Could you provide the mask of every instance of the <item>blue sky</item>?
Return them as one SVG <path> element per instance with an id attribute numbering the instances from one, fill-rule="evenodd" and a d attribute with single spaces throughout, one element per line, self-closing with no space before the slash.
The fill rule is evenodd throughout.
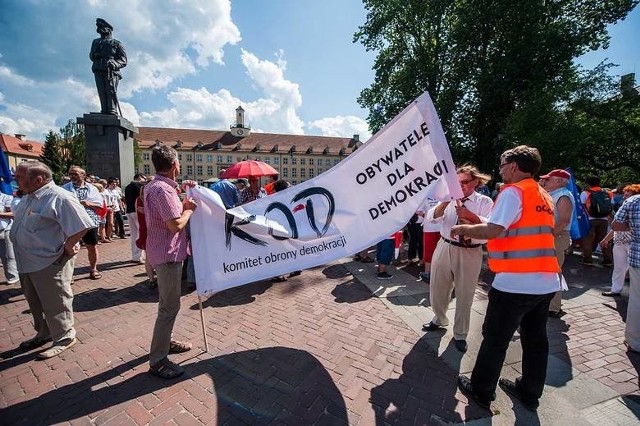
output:
<path id="1" fill-rule="evenodd" d="M 360 91 L 370 85 L 374 76 L 371 69 L 375 56 L 352 42 L 354 32 L 365 22 L 365 11 L 360 1 L 354 0 L 80 0 L 3 0 L 0 9 L 0 131 L 4 133 L 24 133 L 31 139 L 40 140 L 49 129 L 56 130 L 68 120 L 100 108 L 88 57 L 91 40 L 96 37 L 95 18 L 102 17 L 114 26 L 114 37 L 124 42 L 130 63 L 124 70 L 119 92 L 124 117 L 141 126 L 225 129 L 234 121 L 234 109 L 241 104 L 246 112 L 246 121 L 255 131 L 340 136 L 348 137 L 358 132 L 364 141 L 370 136 L 365 120 L 367 113 L 355 102 Z M 634 42 L 640 39 L 640 12 L 637 7 L 627 19 L 611 28 L 611 46 L 607 51 L 589 54 L 579 61 L 590 68 L 605 58 L 621 65 L 614 73 L 640 72 L 640 55 Z"/>

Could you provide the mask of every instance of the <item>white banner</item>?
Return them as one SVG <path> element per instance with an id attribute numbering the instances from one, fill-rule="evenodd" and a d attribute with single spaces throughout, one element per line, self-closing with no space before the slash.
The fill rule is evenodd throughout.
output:
<path id="1" fill-rule="evenodd" d="M 216 292 L 236 286 L 320 265 L 356 253 L 377 243 L 404 226 L 427 197 L 445 201 L 462 197 L 455 167 L 438 118 L 429 95 L 424 93 L 360 148 L 327 172 L 288 189 L 226 211 L 216 192 L 203 187 L 189 188 L 189 195 L 196 199 L 198 206 L 191 218 L 190 226 L 198 295 Z"/>

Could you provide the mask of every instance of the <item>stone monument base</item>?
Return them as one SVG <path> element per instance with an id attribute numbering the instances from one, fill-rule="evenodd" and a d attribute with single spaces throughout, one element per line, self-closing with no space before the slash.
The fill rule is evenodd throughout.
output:
<path id="1" fill-rule="evenodd" d="M 97 113 L 89 113 L 77 118 L 78 123 L 84 125 L 86 142 L 86 151 L 87 173 L 95 175 L 101 178 L 118 177 L 123 186 L 131 181 L 135 172 L 134 167 L 134 154 L 133 147 L 134 135 L 138 129 L 128 120 L 120 116 Z"/>

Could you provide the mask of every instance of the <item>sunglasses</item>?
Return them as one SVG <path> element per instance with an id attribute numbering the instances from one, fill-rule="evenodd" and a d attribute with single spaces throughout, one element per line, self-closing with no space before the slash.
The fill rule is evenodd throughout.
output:
<path id="1" fill-rule="evenodd" d="M 472 178 L 472 179 L 465 180 L 461 180 L 458 182 L 462 185 L 466 185 L 476 180 L 476 178 Z"/>

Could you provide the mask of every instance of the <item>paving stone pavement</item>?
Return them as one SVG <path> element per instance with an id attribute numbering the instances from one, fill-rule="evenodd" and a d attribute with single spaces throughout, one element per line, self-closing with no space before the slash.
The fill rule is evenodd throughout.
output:
<path id="1" fill-rule="evenodd" d="M 451 333 L 425 334 L 419 328 L 429 319 L 428 286 L 414 278 L 415 271 L 400 266 L 391 281 L 382 283 L 374 278 L 374 266 L 345 260 L 306 271 L 284 283 L 259 282 L 222 292 L 202 301 L 209 352 L 205 352 L 196 293 L 185 288 L 174 332 L 175 337 L 195 343 L 193 351 L 171 357 L 186 368 L 186 374 L 171 382 L 148 375 L 147 355 L 157 307 L 157 293 L 147 287 L 143 266 L 129 262 L 129 239 L 100 245 L 101 281 L 89 280 L 85 250 L 81 251 L 76 264 L 74 307 L 79 344 L 55 359 L 35 361 L 36 350 L 25 353 L 15 350 L 20 342 L 33 336 L 31 318 L 19 287 L 0 284 L 0 424 L 254 424 L 329 425 L 442 424 L 637 424 L 639 419 L 638 356 L 627 354 L 622 346 L 624 299 L 612 300 L 599 296 L 611 271 L 596 267 L 586 271 L 569 261 L 565 272 L 571 288 L 564 306 L 567 316 L 549 321 L 551 349 L 547 387 L 537 417 L 525 411 L 500 391 L 492 413 L 482 409 L 457 391 L 455 381 L 458 372 L 470 372 L 481 338 L 479 332 L 486 301 L 486 289 L 478 287 L 468 353 L 461 357 L 451 345 Z M 504 374 L 515 378 L 520 367 L 517 337 L 510 348 Z"/>

